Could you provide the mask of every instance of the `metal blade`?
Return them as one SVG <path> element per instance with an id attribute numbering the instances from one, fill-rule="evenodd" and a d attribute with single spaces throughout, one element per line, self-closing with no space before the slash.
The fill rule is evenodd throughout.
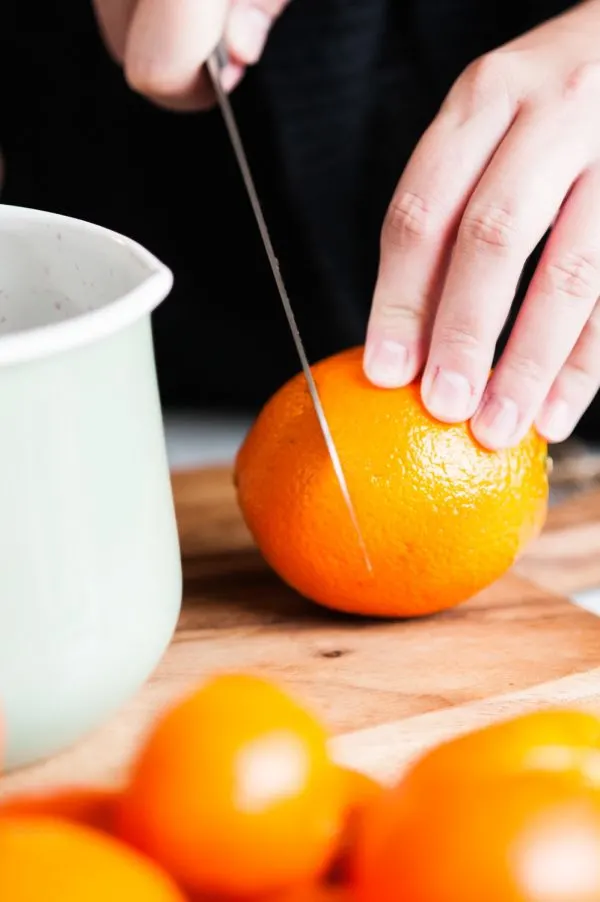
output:
<path id="1" fill-rule="evenodd" d="M 351 498 L 339 456 L 325 414 L 297 325 L 294 313 L 281 275 L 278 261 L 273 248 L 232 108 L 228 97 L 221 84 L 220 73 L 227 60 L 227 56 L 220 45 L 207 61 L 207 66 L 231 142 L 257 222 L 258 226 L 302 367 L 314 407 L 340 489 L 346 505 L 368 570 L 372 571 L 372 567 L 365 543 Z"/>

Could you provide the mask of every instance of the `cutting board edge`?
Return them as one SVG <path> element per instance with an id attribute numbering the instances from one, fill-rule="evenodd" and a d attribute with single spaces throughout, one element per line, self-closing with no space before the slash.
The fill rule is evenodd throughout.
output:
<path id="1" fill-rule="evenodd" d="M 600 714 L 600 666 L 591 670 L 574 674 L 521 690 L 467 703 L 438 711 L 434 711 L 356 731 L 340 734 L 331 739 L 332 753 L 339 764 L 355 768 L 385 782 L 392 780 L 413 760 L 429 748 L 455 736 L 472 731 L 498 721 L 543 708 L 562 707 L 590 708 Z"/>

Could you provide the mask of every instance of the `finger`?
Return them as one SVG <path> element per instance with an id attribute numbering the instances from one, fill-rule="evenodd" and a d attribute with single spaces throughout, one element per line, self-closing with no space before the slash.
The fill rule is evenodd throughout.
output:
<path id="1" fill-rule="evenodd" d="M 591 316 L 565 365 L 555 381 L 536 421 L 536 427 L 539 433 L 550 442 L 560 442 L 567 439 L 594 398 L 600 385 L 600 305 L 598 302 Z"/>
<path id="2" fill-rule="evenodd" d="M 127 37 L 129 26 L 137 0 L 93 0 L 93 5 L 100 28 L 107 47 L 114 58 L 121 64 L 124 59 Z"/>
<path id="3" fill-rule="evenodd" d="M 262 54 L 271 28 L 275 20 L 282 12 L 290 0 L 237 0 L 231 10 L 228 20 L 225 34 L 229 51 L 238 62 L 244 65 L 252 65 L 258 62 Z"/>
<path id="4" fill-rule="evenodd" d="M 550 110 L 540 106 L 521 110 L 469 201 L 459 227 L 457 239 L 433 330 L 430 350 L 422 382 L 422 395 L 425 406 L 438 419 L 448 422 L 463 421 L 472 417 L 481 400 L 487 381 L 496 343 L 510 308 L 525 262 L 549 227 L 572 184 L 587 164 L 590 152 L 584 140 L 573 142 L 571 135 L 575 124 L 583 138 L 585 123 L 567 106 Z M 498 411 L 505 419 L 505 429 L 508 425 L 508 413 Z"/>
<path id="5" fill-rule="evenodd" d="M 224 29 L 229 0 L 215 0 L 211 2 L 199 2 L 195 0 L 139 0 L 130 24 L 125 56 L 125 71 L 128 82 L 136 90 L 161 104 L 181 109 L 201 107 L 211 102 L 206 76 L 202 72 L 202 66 L 220 39 Z"/>
<path id="6" fill-rule="evenodd" d="M 585 172 L 574 186 L 557 220 L 545 249 L 502 357 L 486 390 L 483 403 L 472 422 L 473 432 L 480 442 L 490 448 L 503 447 L 517 443 L 531 426 L 559 372 L 569 356 L 595 307 L 600 291 L 600 168 Z"/>
<path id="7" fill-rule="evenodd" d="M 285 0 L 238 0 L 231 10 L 229 0 L 212 0 L 206 3 L 195 0 L 140 0 L 131 21 L 125 57 L 126 76 L 132 87 L 161 105 L 181 110 L 206 108 L 214 103 L 214 92 L 202 67 L 224 33 L 231 59 L 221 75 L 224 88 L 229 92 L 240 81 L 246 65 L 254 64 L 259 57 L 274 19 L 285 6 Z"/>
<path id="8" fill-rule="evenodd" d="M 393 387 L 409 383 L 422 368 L 428 343 L 430 324 L 440 292 L 457 224 L 466 203 L 494 151 L 509 127 L 516 106 L 502 89 L 502 79 L 490 78 L 488 62 L 482 61 L 460 80 L 442 110 L 417 147 L 399 183 L 387 213 L 382 231 L 379 269 L 367 335 L 364 362 L 366 375 L 374 383 L 383 387 Z"/>

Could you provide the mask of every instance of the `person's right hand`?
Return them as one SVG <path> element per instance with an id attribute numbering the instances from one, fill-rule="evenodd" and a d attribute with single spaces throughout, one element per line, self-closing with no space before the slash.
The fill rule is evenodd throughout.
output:
<path id="1" fill-rule="evenodd" d="M 132 88 L 162 106 L 180 110 L 206 109 L 214 103 L 214 96 L 203 66 L 211 52 L 224 36 L 231 61 L 222 73 L 224 87 L 230 92 L 242 77 L 246 66 L 256 63 L 261 55 L 271 26 L 289 0 L 92 0 L 107 47 L 124 69 L 126 79 Z"/>

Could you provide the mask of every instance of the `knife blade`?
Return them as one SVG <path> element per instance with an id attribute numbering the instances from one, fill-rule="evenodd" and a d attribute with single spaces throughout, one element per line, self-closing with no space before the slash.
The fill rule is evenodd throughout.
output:
<path id="1" fill-rule="evenodd" d="M 307 384 L 309 392 L 335 474 L 368 571 L 373 571 L 365 542 L 348 487 L 341 461 L 331 432 L 297 324 L 293 308 L 282 277 L 278 261 L 271 240 L 234 113 L 227 94 L 221 83 L 221 72 L 228 61 L 228 55 L 222 43 L 213 51 L 207 62 L 207 68 L 234 152 L 257 223 L 291 333 Z"/>

